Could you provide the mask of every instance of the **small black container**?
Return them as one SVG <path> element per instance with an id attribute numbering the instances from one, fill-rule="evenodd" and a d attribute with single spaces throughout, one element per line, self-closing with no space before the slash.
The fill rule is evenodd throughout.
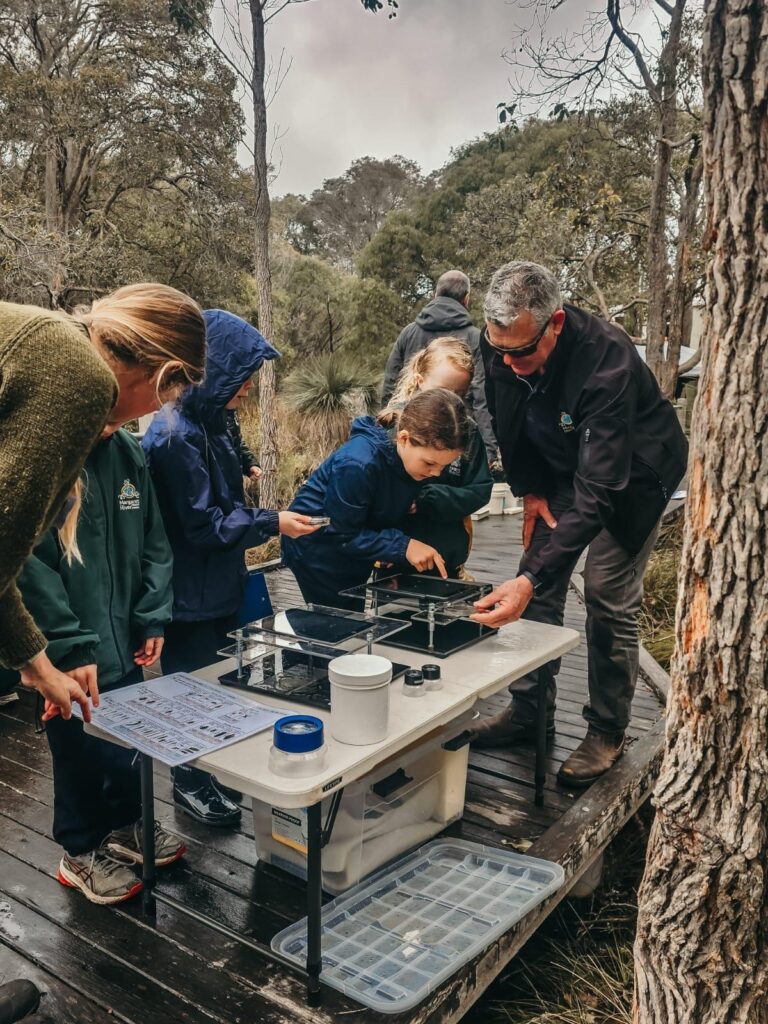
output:
<path id="1" fill-rule="evenodd" d="M 427 690 L 437 690 L 442 688 L 441 673 L 441 667 L 437 664 L 433 663 L 429 663 L 422 666 L 421 673 L 423 677 L 424 683 Z"/>
<path id="2" fill-rule="evenodd" d="M 423 675 L 421 671 L 416 669 L 410 669 L 405 672 L 403 679 L 403 692 L 404 696 L 413 697 L 421 696 L 425 691 Z"/>

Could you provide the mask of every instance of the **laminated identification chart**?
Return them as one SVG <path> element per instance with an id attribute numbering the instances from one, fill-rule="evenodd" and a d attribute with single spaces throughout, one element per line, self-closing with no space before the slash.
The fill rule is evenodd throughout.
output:
<path id="1" fill-rule="evenodd" d="M 99 708 L 94 712 L 94 723 L 104 732 L 172 767 L 209 753 L 272 727 L 277 720 L 290 712 L 269 707 L 239 696 L 222 687 L 209 684 L 185 673 L 177 673 L 128 686 L 120 690 L 102 695 Z"/>

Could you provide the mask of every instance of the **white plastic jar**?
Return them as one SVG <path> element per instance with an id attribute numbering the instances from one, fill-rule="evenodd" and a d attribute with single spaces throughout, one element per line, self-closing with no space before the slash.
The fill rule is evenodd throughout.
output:
<path id="1" fill-rule="evenodd" d="M 389 721 L 390 686 L 392 676 L 392 663 L 384 657 L 364 654 L 349 654 L 333 659 L 329 664 L 329 677 L 331 685 L 331 735 L 339 742 L 354 745 L 366 745 L 379 742 L 387 736 Z"/>

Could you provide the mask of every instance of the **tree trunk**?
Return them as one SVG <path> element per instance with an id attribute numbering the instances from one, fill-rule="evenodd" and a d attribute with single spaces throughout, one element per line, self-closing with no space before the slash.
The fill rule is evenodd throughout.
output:
<path id="1" fill-rule="evenodd" d="M 703 52 L 704 126 L 707 208 L 714 256 L 707 287 L 708 318 L 702 384 L 699 392 L 687 510 L 666 752 L 655 797 L 657 809 L 639 901 L 638 933 L 635 948 L 636 982 L 635 1021 L 645 1024 L 766 1024 L 768 1013 L 768 584 L 768 218 L 768 8 L 765 0 L 707 0 Z"/>
<path id="2" fill-rule="evenodd" d="M 686 0 L 677 0 L 668 27 L 668 32 L 659 62 L 659 78 L 657 94 L 651 98 L 657 106 L 658 120 L 654 159 L 654 177 L 650 201 L 647 256 L 648 266 L 648 295 L 646 359 L 664 391 L 665 345 L 667 330 L 669 269 L 667 233 L 670 174 L 675 136 L 677 128 L 677 65 Z"/>
<path id="3" fill-rule="evenodd" d="M 268 186 L 267 137 L 267 111 L 264 87 L 265 79 L 265 31 L 263 5 L 264 0 L 249 0 L 252 28 L 253 52 L 253 67 L 251 85 L 254 116 L 254 175 L 255 197 L 254 242 L 254 264 L 259 312 L 259 330 L 272 341 L 273 314 L 269 248 L 270 202 Z M 264 508 L 277 508 L 277 456 L 276 380 L 274 360 L 263 364 L 259 374 L 260 442 L 260 463 L 262 470 L 260 481 L 260 502 Z"/>

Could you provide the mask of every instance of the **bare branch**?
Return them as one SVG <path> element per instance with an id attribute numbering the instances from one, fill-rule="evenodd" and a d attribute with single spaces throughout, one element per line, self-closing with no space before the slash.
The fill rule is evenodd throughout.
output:
<path id="1" fill-rule="evenodd" d="M 648 92 L 654 102 L 659 103 L 661 99 L 661 93 L 649 70 L 638 44 L 631 34 L 627 32 L 622 23 L 621 18 L 620 0 L 608 0 L 606 14 L 615 34 L 632 55 Z"/>
<path id="2" fill-rule="evenodd" d="M 679 365 L 678 370 L 678 376 L 681 376 L 693 369 L 701 361 L 702 355 L 701 346 L 690 358 Z"/>

